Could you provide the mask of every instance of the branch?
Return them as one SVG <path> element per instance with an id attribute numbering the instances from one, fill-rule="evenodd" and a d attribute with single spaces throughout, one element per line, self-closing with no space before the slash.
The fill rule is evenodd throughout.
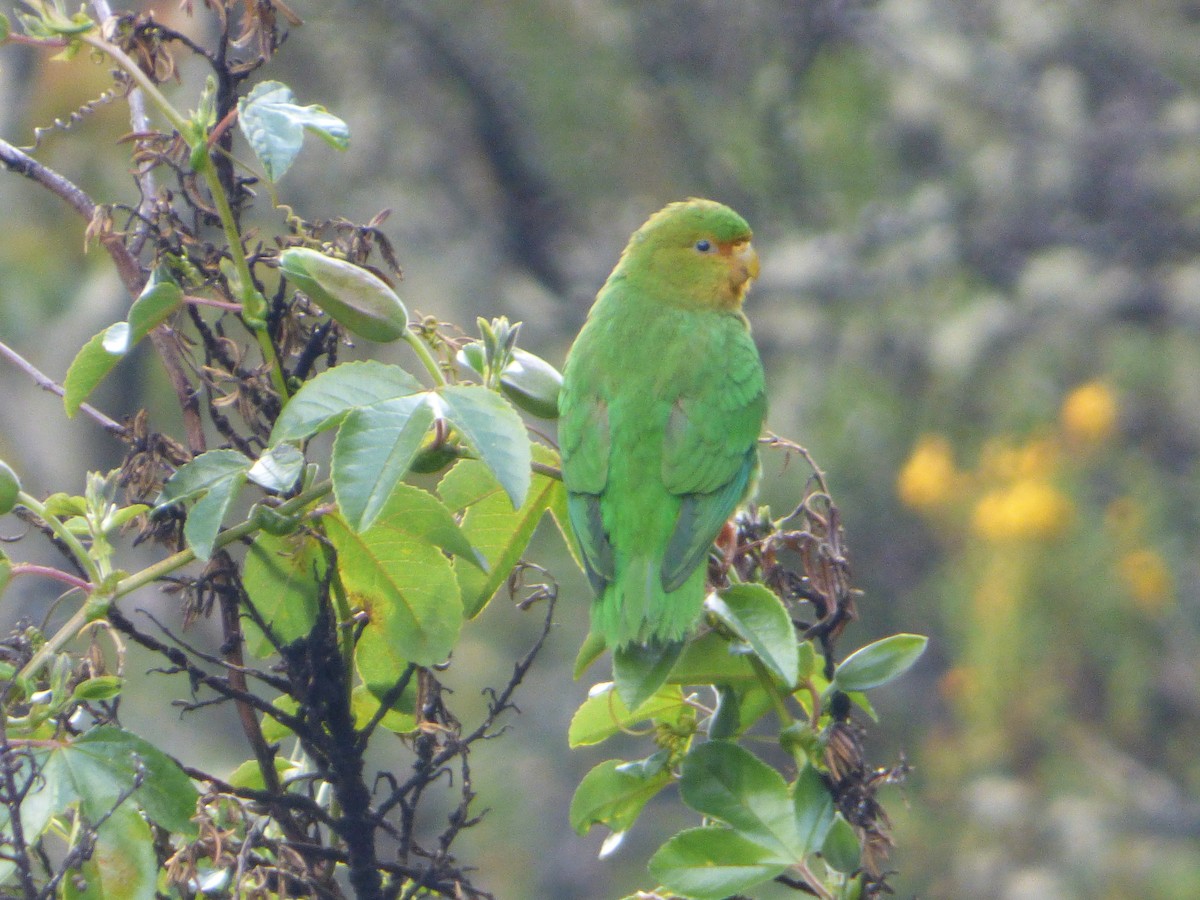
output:
<path id="1" fill-rule="evenodd" d="M 41 185 L 66 202 L 89 223 L 93 222 L 97 206 L 86 193 L 70 181 L 0 138 L 0 165 Z M 151 332 L 150 338 L 166 369 L 182 410 L 190 450 L 196 455 L 207 447 L 196 397 L 166 326 L 160 326 Z M 121 234 L 104 230 L 98 238 L 115 264 L 118 274 L 131 297 L 138 297 L 146 281 L 140 264 L 123 242 Z"/>
<path id="2" fill-rule="evenodd" d="M 28 375 L 39 387 L 60 397 L 64 396 L 65 392 L 64 388 L 23 357 L 19 353 L 0 341 L 0 354 Z M 119 437 L 126 437 L 129 433 L 125 427 L 86 402 L 80 405 L 80 410 L 99 424 L 108 432 Z"/>

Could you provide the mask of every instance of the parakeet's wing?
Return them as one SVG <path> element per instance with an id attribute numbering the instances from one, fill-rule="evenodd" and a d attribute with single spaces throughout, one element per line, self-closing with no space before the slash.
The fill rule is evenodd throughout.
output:
<path id="1" fill-rule="evenodd" d="M 593 394 L 563 396 L 559 433 L 564 459 L 570 459 L 570 466 L 564 465 L 564 481 L 568 490 L 568 515 L 582 551 L 589 580 L 598 595 L 615 576 L 613 548 L 602 520 L 600 497 L 607 483 L 611 440 L 607 407 L 602 398 Z"/>
<path id="2" fill-rule="evenodd" d="M 664 590 L 673 591 L 682 585 L 703 559 L 717 535 L 747 491 L 757 469 L 757 440 L 761 432 L 766 406 L 761 360 L 747 331 L 737 332 L 725 353 L 710 357 L 710 370 L 692 382 L 691 390 L 674 403 L 667 423 L 662 464 L 663 481 L 668 490 L 683 497 L 679 517 L 663 558 L 661 577 Z"/>

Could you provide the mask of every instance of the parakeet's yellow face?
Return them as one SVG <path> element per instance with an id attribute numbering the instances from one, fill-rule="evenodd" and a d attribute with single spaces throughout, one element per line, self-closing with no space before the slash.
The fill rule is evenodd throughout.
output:
<path id="1" fill-rule="evenodd" d="M 750 239 L 715 244 L 716 254 L 726 268 L 728 280 L 729 292 L 726 296 L 728 306 L 740 306 L 753 280 L 759 276 L 759 259 Z"/>
<path id="2" fill-rule="evenodd" d="M 617 271 L 636 269 L 641 277 L 658 288 L 651 295 L 676 300 L 682 305 L 735 309 L 740 306 L 751 283 L 759 274 L 758 257 L 751 243 L 751 231 L 742 218 L 726 207 L 709 201 L 694 200 L 668 206 L 650 218 L 630 240 Z"/>

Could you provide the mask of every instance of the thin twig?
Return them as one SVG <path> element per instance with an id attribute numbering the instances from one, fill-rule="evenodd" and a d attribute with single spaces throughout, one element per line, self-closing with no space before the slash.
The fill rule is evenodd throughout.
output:
<path id="1" fill-rule="evenodd" d="M 65 389 L 10 347 L 0 341 L 0 354 L 28 375 L 41 388 L 60 397 L 64 396 Z M 81 403 L 80 410 L 99 424 L 107 431 L 119 437 L 128 436 L 128 430 L 122 425 L 87 403 Z"/>
<path id="2" fill-rule="evenodd" d="M 190 450 L 196 455 L 204 451 L 206 442 L 197 400 L 167 326 L 160 326 L 151 332 L 150 338 L 165 367 L 181 407 Z M 0 165 L 43 186 L 66 202 L 89 223 L 93 220 L 97 206 L 87 194 L 70 181 L 0 138 Z M 121 235 L 111 231 L 99 234 L 99 240 L 114 262 L 122 282 L 132 298 L 139 296 L 145 283 L 145 276 L 137 260 L 123 242 Z"/>

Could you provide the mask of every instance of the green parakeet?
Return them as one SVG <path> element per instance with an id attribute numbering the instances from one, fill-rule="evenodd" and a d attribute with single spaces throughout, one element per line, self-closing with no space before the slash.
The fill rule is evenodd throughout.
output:
<path id="1" fill-rule="evenodd" d="M 563 374 L 559 427 L 564 482 L 569 493 L 569 513 L 596 596 L 591 624 L 613 650 L 636 644 L 668 644 L 683 639 L 697 620 L 704 597 L 707 556 L 714 540 L 750 488 L 758 468 L 757 443 L 766 413 L 763 366 L 740 307 L 759 266 L 747 222 L 729 207 L 709 200 L 693 199 L 667 205 L 633 234 L 569 352 Z"/>

